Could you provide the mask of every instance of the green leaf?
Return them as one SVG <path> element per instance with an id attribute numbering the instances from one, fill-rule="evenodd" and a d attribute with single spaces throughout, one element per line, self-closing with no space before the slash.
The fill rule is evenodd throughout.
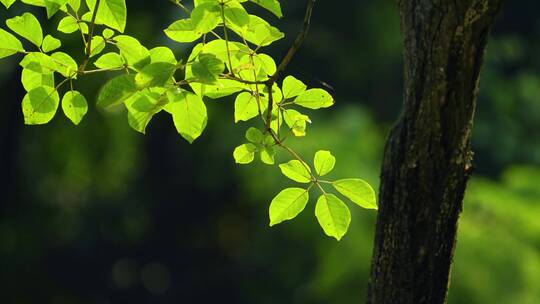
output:
<path id="1" fill-rule="evenodd" d="M 31 52 L 24 56 L 23 60 L 18 64 L 25 69 L 29 69 L 39 73 L 52 73 L 56 71 L 57 65 L 51 56 L 38 52 Z"/>
<path id="2" fill-rule="evenodd" d="M 64 96 L 62 100 L 62 107 L 63 111 L 67 118 L 71 120 L 75 125 L 78 125 L 86 114 L 88 110 L 88 106 L 86 98 L 78 91 L 68 91 Z"/>
<path id="3" fill-rule="evenodd" d="M 125 102 L 126 107 L 128 110 L 128 121 L 130 126 L 137 131 L 144 134 L 147 126 L 154 115 L 160 112 L 168 103 L 168 99 L 164 96 L 156 92 L 138 92 L 127 100 Z"/>
<path id="4" fill-rule="evenodd" d="M 71 16 L 66 16 L 60 20 L 58 27 L 57 26 L 58 31 L 62 32 L 67 34 L 75 32 L 79 30 L 79 26 L 84 34 L 88 34 L 88 28 L 87 24 L 82 22 L 79 24 L 75 18 Z"/>
<path id="5" fill-rule="evenodd" d="M 268 10 L 278 17 L 279 18 L 283 17 L 283 16 L 280 4 L 278 0 L 250 0 L 250 1 L 255 3 Z"/>
<path id="6" fill-rule="evenodd" d="M 262 54 L 255 54 L 251 56 L 242 54 L 237 54 L 242 56 L 238 64 L 234 64 L 236 70 L 240 77 L 245 80 L 254 81 L 263 81 L 267 79 L 276 72 L 277 67 L 275 62 L 272 57 L 268 55 L 260 53 Z"/>
<path id="7" fill-rule="evenodd" d="M 145 66 L 151 62 L 150 52 L 143 46 L 142 46 L 138 40 L 132 37 L 124 35 L 119 36 L 115 37 L 117 47 L 120 51 L 121 56 L 122 55 L 129 66 L 134 68 L 139 69 Z"/>
<path id="8" fill-rule="evenodd" d="M 0 28 L 0 58 L 4 58 L 10 56 L 19 52 L 25 52 L 25 51 L 21 43 L 15 36 L 8 32 Z"/>
<path id="9" fill-rule="evenodd" d="M 317 152 L 316 153 L 314 159 L 314 166 L 316 171 L 319 176 L 323 176 L 327 174 L 332 171 L 335 165 L 336 160 L 334 156 L 332 155 L 330 151 L 327 151 L 321 150 Z"/>
<path id="10" fill-rule="evenodd" d="M 207 84 L 192 82 L 190 85 L 195 93 L 200 96 L 206 96 L 210 98 L 219 98 L 230 95 L 245 89 L 247 86 L 234 80 L 224 79 L 220 79 L 216 84 Z M 213 40 L 205 44 L 197 44 L 193 49 L 189 57 L 187 62 L 193 62 L 201 54 L 212 54 L 214 55 L 223 62 L 227 63 L 227 52 L 226 41 L 221 39 Z M 234 65 L 237 60 L 235 62 L 235 56 L 239 54 L 241 49 L 243 51 L 248 51 L 247 47 L 238 43 L 230 42 L 229 46 L 231 53 L 233 64 Z M 192 70 L 191 64 L 187 64 L 185 71 L 185 79 L 190 79 L 194 78 Z"/>
<path id="11" fill-rule="evenodd" d="M 317 109 L 331 107 L 334 103 L 333 97 L 326 91 L 322 89 L 310 89 L 301 94 L 295 99 L 294 103 L 301 106 L 312 109 Z"/>
<path id="12" fill-rule="evenodd" d="M 151 60 L 152 63 L 163 62 L 172 64 L 176 66 L 178 62 L 177 61 L 174 54 L 170 48 L 164 47 L 160 46 L 162 47 L 156 47 L 150 50 L 150 54 Z"/>
<path id="13" fill-rule="evenodd" d="M 197 32 L 206 33 L 212 31 L 221 21 L 221 10 L 219 4 L 211 2 L 206 2 L 199 5 L 192 11 L 191 16 L 192 24 Z"/>
<path id="14" fill-rule="evenodd" d="M 22 103 L 22 108 L 25 124 L 30 125 L 46 124 L 54 117 L 59 103 L 59 98 L 58 93 L 54 88 L 46 86 L 40 86 L 29 91 L 25 96 Z"/>
<path id="15" fill-rule="evenodd" d="M 309 199 L 309 195 L 308 190 L 300 188 L 288 188 L 281 191 L 272 201 L 270 205 L 269 210 L 270 226 L 273 226 L 287 220 L 293 219 L 294 218 L 303 211 Z"/>
<path id="16" fill-rule="evenodd" d="M 112 30 L 108 28 L 105 28 L 102 33 L 103 38 L 108 39 L 112 38 L 115 34 L 116 33 Z"/>
<path id="17" fill-rule="evenodd" d="M 376 197 L 375 192 L 371 186 L 366 182 L 360 179 L 341 179 L 343 180 L 338 180 L 332 183 L 333 187 L 340 193 L 348 198 L 355 203 L 364 208 L 369 209 L 378 209 L 376 202 Z"/>
<path id="18" fill-rule="evenodd" d="M 9 9 L 12 4 L 16 2 L 16 0 L 0 0 L 0 2 L 7 8 L 5 9 Z"/>
<path id="19" fill-rule="evenodd" d="M 224 63 L 213 54 L 201 54 L 196 62 L 191 65 L 191 69 L 194 77 L 196 78 L 198 82 L 209 84 L 217 82 L 219 74 L 223 72 L 225 67 Z"/>
<path id="20" fill-rule="evenodd" d="M 283 94 L 285 99 L 289 99 L 297 96 L 305 92 L 307 88 L 307 86 L 301 81 L 292 76 L 288 76 L 284 79 L 282 88 Z"/>
<path id="21" fill-rule="evenodd" d="M 265 138 L 263 133 L 258 129 L 253 127 L 250 127 L 246 132 L 245 137 L 247 140 L 253 143 L 260 144 L 264 141 Z"/>
<path id="22" fill-rule="evenodd" d="M 125 0 L 101 0 L 97 13 L 96 18 L 96 23 L 105 25 L 119 31 L 119 32 L 123 33 L 126 25 L 127 15 L 127 11 L 126 7 Z M 87 5 L 90 9 L 91 12 L 93 12 L 96 4 L 96 0 L 86 0 Z"/>
<path id="23" fill-rule="evenodd" d="M 43 2 L 46 0 L 20 0 L 24 3 L 30 5 L 39 6 L 41 7 L 45 7 L 45 3 Z"/>
<path id="24" fill-rule="evenodd" d="M 306 115 L 302 114 L 295 110 L 291 109 L 287 109 L 282 112 L 285 123 L 287 124 L 295 136 L 300 137 L 305 136 L 306 134 L 307 123 L 311 123 L 310 118 Z"/>
<path id="25" fill-rule="evenodd" d="M 40 47 L 42 43 L 43 39 L 43 34 L 41 26 L 39 22 L 35 16 L 27 12 L 22 15 L 6 20 L 6 25 L 12 30 L 19 35 L 28 40 L 38 47 Z"/>
<path id="26" fill-rule="evenodd" d="M 186 42 L 192 42 L 200 38 L 203 34 L 203 32 L 196 30 L 195 27 L 190 19 L 184 19 L 182 20 L 178 20 L 171 24 L 168 28 L 164 30 L 165 34 L 171 39 L 175 41 L 183 43 Z"/>
<path id="27" fill-rule="evenodd" d="M 69 0 L 44 0 L 45 7 L 47 12 L 47 17 L 50 18 L 64 6 Z"/>
<path id="28" fill-rule="evenodd" d="M 259 114 L 259 107 L 257 104 L 257 99 L 251 93 L 247 92 L 242 92 L 236 97 L 235 104 L 235 122 L 243 121 L 247 121 L 255 117 Z M 261 107 L 261 112 L 266 110 L 267 104 L 266 102 L 261 102 L 260 109 Z"/>
<path id="29" fill-rule="evenodd" d="M 243 27 L 249 24 L 249 19 L 250 21 L 249 15 L 241 4 L 235 1 L 230 1 L 225 4 L 223 9 L 224 13 L 225 19 L 227 26 L 232 25 L 239 27 Z"/>
<path id="30" fill-rule="evenodd" d="M 273 147 L 263 147 L 261 151 L 260 152 L 260 157 L 262 162 L 268 165 L 273 165 L 275 162 L 275 151 Z"/>
<path id="31" fill-rule="evenodd" d="M 243 27 L 238 27 L 231 23 L 230 27 L 234 32 L 248 41 L 258 46 L 267 46 L 280 39 L 284 38 L 284 33 L 280 32 L 277 28 L 273 27 L 267 22 L 261 18 L 253 15 L 249 15 L 250 20 L 248 25 Z"/>
<path id="32" fill-rule="evenodd" d="M 320 196 L 316 204 L 315 213 L 320 225 L 326 234 L 337 239 L 338 241 L 344 236 L 348 229 L 351 219 L 351 217 L 349 209 L 339 198 L 332 194 L 325 194 Z"/>
<path id="33" fill-rule="evenodd" d="M 59 72 L 63 76 L 67 78 L 75 78 L 77 74 L 78 68 L 77 64 L 71 56 L 65 53 L 61 52 L 56 52 L 51 55 L 51 57 L 55 63 L 55 71 Z"/>
<path id="34" fill-rule="evenodd" d="M 235 159 L 235 162 L 239 164 L 247 164 L 251 163 L 254 159 L 255 152 L 257 149 L 255 145 L 250 143 L 246 144 L 244 144 L 234 149 L 233 155 Z"/>
<path id="35" fill-rule="evenodd" d="M 40 66 L 33 69 L 26 69 L 26 68 L 22 70 L 21 79 L 24 88 L 27 92 L 38 87 L 43 86 L 47 86 L 53 88 L 55 87 L 54 77 L 53 73 L 45 68 L 43 72 L 37 72 L 36 69 L 42 69 L 42 67 Z"/>
<path id="36" fill-rule="evenodd" d="M 69 5 L 74 11 L 78 11 L 80 8 L 81 0 L 68 0 L 68 4 L 67 2 L 66 7 Z M 64 9 L 63 7 L 62 9 Z M 67 8 L 66 9 L 67 11 Z"/>
<path id="37" fill-rule="evenodd" d="M 172 77 L 177 67 L 173 64 L 165 62 L 156 62 L 148 65 L 141 69 L 139 73 L 135 77 L 135 83 L 138 88 L 142 88 L 160 86 L 164 86 Z"/>
<path id="38" fill-rule="evenodd" d="M 93 57 L 98 55 L 105 49 L 106 43 L 105 39 L 103 37 L 99 36 L 94 36 L 92 39 L 90 54 L 90 57 Z"/>
<path id="39" fill-rule="evenodd" d="M 207 121 L 207 110 L 202 98 L 190 92 L 182 91 L 175 95 L 175 97 L 167 106 L 168 111 L 173 115 L 174 123 L 180 135 L 190 143 L 191 143 L 200 136 L 206 127 Z"/>
<path id="40" fill-rule="evenodd" d="M 57 49 L 61 46 L 61 42 L 60 40 L 55 38 L 50 35 L 46 35 L 44 39 L 42 44 L 42 48 L 43 52 L 49 52 L 53 51 Z"/>
<path id="41" fill-rule="evenodd" d="M 292 160 L 287 163 L 278 165 L 280 168 L 283 175 L 295 181 L 302 183 L 311 183 L 311 176 L 310 172 L 309 167 L 298 160 Z"/>
<path id="42" fill-rule="evenodd" d="M 107 108 L 121 103 L 134 94 L 137 90 L 135 83 L 135 74 L 124 74 L 116 77 L 108 81 L 103 87 L 100 91 L 97 100 L 97 105 L 104 108 Z"/>
<path id="43" fill-rule="evenodd" d="M 94 64 L 97 68 L 104 69 L 113 69 L 120 68 L 124 66 L 123 58 L 118 54 L 116 53 L 111 52 L 101 55 L 94 63 Z"/>

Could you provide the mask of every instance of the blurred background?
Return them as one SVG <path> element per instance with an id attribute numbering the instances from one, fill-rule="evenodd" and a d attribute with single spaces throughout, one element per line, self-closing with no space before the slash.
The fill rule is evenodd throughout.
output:
<path id="1" fill-rule="evenodd" d="M 376 213 L 351 207 L 353 219 L 347 235 L 340 243 L 325 236 L 315 220 L 313 200 L 297 219 L 269 229 L 267 211 L 271 198 L 283 188 L 294 184 L 279 176 L 279 169 L 260 164 L 244 167 L 235 165 L 231 151 L 240 143 L 249 123 L 234 124 L 232 99 L 208 100 L 209 122 L 205 135 L 190 146 L 177 134 L 168 113 L 157 114 L 144 137 L 129 128 L 125 113 L 102 113 L 92 105 L 82 125 L 75 127 L 59 112 L 51 124 L 38 127 L 24 126 L 20 108 L 23 92 L 17 58 L 7 58 L 0 63 L 0 177 L 0 303 L 214 303 L 364 303 Z M 460 226 L 449 303 L 540 303 L 540 56 L 540 2 L 529 0 L 506 1 L 491 37 L 483 73 L 474 137 L 476 171 L 468 190 Z M 330 85 L 337 101 L 335 108 L 313 114 L 307 137 L 292 144 L 307 156 L 320 149 L 331 149 L 338 160 L 333 177 L 363 177 L 377 187 L 380 162 L 385 137 L 401 108 L 402 75 L 399 18 L 393 1 L 348 1 L 336 6 L 334 1 L 318 1 L 309 38 L 287 71 L 313 86 Z M 184 15 L 168 1 L 128 1 L 128 31 L 150 47 L 165 45 L 174 49 L 178 58 L 185 58 L 191 45 L 176 45 L 157 32 Z M 282 1 L 285 18 L 278 20 L 250 5 L 251 12 L 257 12 L 286 32 L 287 38 L 264 51 L 280 59 L 298 31 L 304 11 L 304 1 Z M 64 35 L 55 31 L 59 18 L 54 17 L 45 31 L 63 39 L 66 50 L 80 50 L 78 35 Z M 93 100 L 105 79 L 99 75 L 78 82 L 78 88 Z M 19 3 L 8 11 L 0 9 L 0 21 L 20 14 L 24 8 Z M 44 9 L 34 11 L 45 21 Z"/>

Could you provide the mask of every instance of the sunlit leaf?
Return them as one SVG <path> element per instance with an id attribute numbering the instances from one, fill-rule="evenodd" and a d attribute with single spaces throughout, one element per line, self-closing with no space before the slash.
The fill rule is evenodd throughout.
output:
<path id="1" fill-rule="evenodd" d="M 206 2 L 199 5 L 192 11 L 191 16 L 192 25 L 197 32 L 206 33 L 212 31 L 221 21 L 221 10 L 218 3 Z"/>
<path id="2" fill-rule="evenodd" d="M 169 81 L 174 73 L 176 66 L 170 63 L 164 62 L 157 62 L 146 65 L 135 77 L 135 83 L 138 88 L 142 88 L 158 86 L 162 86 Z"/>
<path id="3" fill-rule="evenodd" d="M 280 18 L 283 16 L 280 4 L 278 0 L 249 0 L 259 5 L 273 13 L 275 15 Z"/>
<path id="4" fill-rule="evenodd" d="M 302 183 L 311 183 L 311 176 L 310 172 L 309 167 L 298 160 L 292 160 L 287 163 L 279 165 L 282 173 L 287 177 L 295 181 Z"/>
<path id="5" fill-rule="evenodd" d="M 1 4 L 2 3 L 8 10 L 12 4 L 16 2 L 16 0 L 0 0 Z"/>
<path id="6" fill-rule="evenodd" d="M 61 46 L 61 42 L 60 40 L 53 37 L 51 35 L 47 35 L 44 39 L 41 47 L 42 47 L 43 52 L 49 52 L 53 51 L 57 49 Z"/>
<path id="7" fill-rule="evenodd" d="M 376 197 L 375 192 L 371 186 L 365 181 L 360 179 L 341 179 L 333 182 L 333 186 L 337 191 L 345 196 L 355 203 L 364 208 L 369 209 L 378 209 L 376 202 Z"/>
<path id="8" fill-rule="evenodd" d="M 269 210 L 270 226 L 273 226 L 287 220 L 294 219 L 297 215 L 303 211 L 309 199 L 308 190 L 300 188 L 288 188 L 281 191 L 272 201 L 270 205 Z"/>
<path id="9" fill-rule="evenodd" d="M 145 92 L 138 92 L 124 102 L 128 111 L 128 121 L 130 126 L 137 131 L 144 134 L 147 126 L 155 114 L 159 113 L 168 103 L 168 99 L 164 96 L 156 92 L 147 91 Z"/>
<path id="10" fill-rule="evenodd" d="M 42 43 L 43 39 L 43 34 L 41 26 L 38 20 L 33 14 L 27 12 L 19 16 L 6 20 L 6 25 L 13 31 L 24 38 L 28 40 L 38 47 L 40 47 Z"/>
<path id="11" fill-rule="evenodd" d="M 86 114 L 88 110 L 88 105 L 86 99 L 80 92 L 76 91 L 68 91 L 62 99 L 62 109 L 67 118 L 71 120 L 75 125 L 78 125 Z"/>
<path id="12" fill-rule="evenodd" d="M 184 139 L 191 143 L 201 135 L 206 127 L 208 117 L 207 116 L 207 110 L 202 98 L 190 92 L 182 91 L 174 95 L 176 96 L 167 106 L 168 111 L 173 115 L 173 120 L 177 130 Z"/>
<path id="13" fill-rule="evenodd" d="M 217 82 L 219 74 L 222 73 L 225 67 L 224 63 L 213 54 L 201 54 L 198 59 L 191 65 L 191 69 L 194 77 L 200 82 L 210 84 Z"/>
<path id="14" fill-rule="evenodd" d="M 351 215 L 349 209 L 339 198 L 332 194 L 325 194 L 320 196 L 316 204 L 315 213 L 321 227 L 326 234 L 339 240 L 344 236 L 348 229 L 351 219 Z"/>
<path id="15" fill-rule="evenodd" d="M 77 64 L 73 58 L 69 55 L 65 53 L 61 52 L 56 52 L 51 55 L 51 57 L 55 63 L 56 68 L 54 69 L 68 79 L 70 77 L 74 78 L 77 74 L 78 67 Z"/>
<path id="16" fill-rule="evenodd" d="M 23 52 L 25 51 L 21 43 L 15 36 L 4 30 L 0 28 L 0 58 L 4 58 L 10 56 L 19 52 Z"/>
<path id="17" fill-rule="evenodd" d="M 307 87 L 304 83 L 292 76 L 288 76 L 284 79 L 282 87 L 283 94 L 285 99 L 289 99 L 297 96 L 305 92 L 307 88 Z"/>
<path id="18" fill-rule="evenodd" d="M 121 103 L 134 94 L 137 90 L 135 83 L 135 74 L 127 74 L 118 76 L 108 81 L 103 87 L 100 91 L 97 100 L 97 105 L 104 108 L 110 107 Z"/>
<path id="19" fill-rule="evenodd" d="M 101 0 L 100 3 L 95 20 L 97 24 L 102 24 L 110 27 L 122 33 L 125 29 L 127 16 L 127 11 L 126 7 L 125 0 Z M 91 12 L 93 12 L 96 4 L 96 0 L 86 0 L 87 5 L 90 9 Z"/>
<path id="20" fill-rule="evenodd" d="M 330 151 L 326 151 L 322 150 L 317 152 L 316 153 L 314 159 L 314 166 L 316 171 L 319 176 L 323 176 L 327 174 L 332 171 L 335 165 L 336 160 L 334 156 L 332 155 Z"/>
<path id="21" fill-rule="evenodd" d="M 326 91 L 322 89 L 311 89 L 304 92 L 297 97 L 294 102 L 296 104 L 306 108 L 315 109 L 326 108 L 332 106 L 334 103 L 333 97 Z"/>
<path id="22" fill-rule="evenodd" d="M 58 93 L 54 88 L 46 86 L 40 86 L 29 91 L 25 96 L 22 103 L 22 107 L 25 124 L 32 125 L 46 124 L 55 116 L 59 102 L 59 97 Z"/>
<path id="23" fill-rule="evenodd" d="M 124 66 L 124 62 L 122 57 L 119 54 L 110 52 L 112 53 L 108 53 L 104 54 L 97 59 L 94 63 L 95 66 L 101 69 L 112 69 L 119 68 Z"/>
<path id="24" fill-rule="evenodd" d="M 171 39 L 178 42 L 192 42 L 200 38 L 204 33 L 195 29 L 195 27 L 190 19 L 184 19 L 182 20 L 178 20 L 171 24 L 168 28 L 164 30 L 165 34 Z"/>
<path id="25" fill-rule="evenodd" d="M 235 149 L 233 153 L 234 159 L 235 157 L 235 162 L 239 164 L 247 164 L 251 163 L 254 159 L 255 152 L 257 147 L 253 144 L 249 143 L 248 144 L 244 144 L 236 148 Z"/>
<path id="26" fill-rule="evenodd" d="M 140 42 L 136 39 L 132 37 L 124 35 L 119 36 L 115 37 L 117 47 L 120 51 L 121 56 L 122 55 L 129 66 L 139 69 L 145 66 L 151 62 L 150 53 L 146 47 L 142 46 Z"/>

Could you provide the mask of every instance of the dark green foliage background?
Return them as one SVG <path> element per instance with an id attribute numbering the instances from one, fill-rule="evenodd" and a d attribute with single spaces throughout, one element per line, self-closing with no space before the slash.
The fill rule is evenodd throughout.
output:
<path id="1" fill-rule="evenodd" d="M 20 70 L 15 59 L 5 59 L 0 66 L 1 105 L 0 118 L 0 173 L 2 177 L 0 207 L 0 302 L 5 303 L 206 303 L 361 303 L 365 296 L 376 213 L 352 207 L 353 219 L 349 232 L 340 243 L 323 236 L 313 215 L 313 200 L 297 220 L 268 228 L 268 201 L 288 183 L 281 177 L 278 168 L 236 166 L 231 154 L 248 125 L 234 125 L 232 100 L 208 101 L 210 121 L 206 133 L 191 146 L 179 137 L 167 115 L 156 116 L 143 137 L 129 128 L 124 113 L 100 113 L 91 103 L 89 114 L 78 128 L 60 114 L 48 126 L 24 127 L 19 103 L 24 93 L 19 83 Z M 540 50 L 540 3 L 523 0 L 506 3 L 492 36 L 484 70 L 475 131 L 476 173 L 469 187 L 460 229 L 449 303 L 540 303 L 540 62 L 537 55 Z M 325 84 L 333 87 L 337 107 L 311 117 L 315 124 L 297 149 L 308 156 L 320 149 L 331 149 L 338 158 L 334 176 L 361 176 L 377 186 L 380 157 L 386 133 L 399 112 L 401 100 L 401 50 L 399 20 L 392 1 L 351 1 L 339 7 L 331 1 L 318 1 L 309 38 L 287 71 L 314 86 Z M 190 48 L 171 42 L 159 31 L 177 19 L 175 7 L 166 1 L 129 1 L 128 31 L 149 46 L 166 45 L 175 49 L 179 58 Z M 276 23 L 288 36 L 269 51 L 277 59 L 286 51 L 300 25 L 304 8 L 303 1 L 284 1 L 285 18 Z M 93 76 L 81 90 L 89 97 L 95 96 L 102 76 Z M 65 45 L 78 46 L 77 36 L 65 36 Z M 6 10 L 0 10 L 2 23 L 7 17 Z M 16 5 L 10 16 L 18 14 Z"/>

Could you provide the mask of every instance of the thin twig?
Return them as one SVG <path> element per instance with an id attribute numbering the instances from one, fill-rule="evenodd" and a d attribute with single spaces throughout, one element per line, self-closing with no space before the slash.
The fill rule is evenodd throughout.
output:
<path id="1" fill-rule="evenodd" d="M 91 47 L 94 31 L 95 26 L 95 22 L 97 15 L 97 14 L 101 0 L 96 0 L 96 2 L 92 16 L 91 21 L 89 32 L 89 36 L 87 42 L 86 51 L 86 55 L 79 69 L 79 71 L 83 72 L 85 70 L 86 66 L 88 63 L 91 53 Z"/>
<path id="2" fill-rule="evenodd" d="M 191 10 L 189 9 L 180 2 L 176 0 L 171 0 L 169 1 L 176 5 L 189 15 L 191 15 Z M 221 36 L 214 31 L 213 30 L 209 32 L 214 35 L 217 39 L 222 39 Z"/>
<path id="3" fill-rule="evenodd" d="M 272 84 L 276 82 L 280 75 L 286 68 L 292 59 L 303 43 L 306 37 L 310 27 L 312 14 L 314 5 L 317 0 L 308 0 L 307 6 L 302 29 L 297 36 L 293 44 L 285 56 L 282 60 L 273 76 L 269 79 L 268 83 Z"/>
<path id="4" fill-rule="evenodd" d="M 255 81 L 247 80 L 234 76 L 228 74 L 224 74 L 219 77 L 220 79 L 224 79 L 233 80 L 244 84 L 255 85 L 265 85 L 266 82 L 264 81 Z"/>
<path id="5" fill-rule="evenodd" d="M 233 70 L 231 57 L 229 45 L 229 39 L 228 32 L 225 15 L 224 10 L 224 3 L 220 3 L 221 13 L 223 24 L 223 29 L 225 38 L 227 53 L 229 65 L 229 71 L 234 77 L 234 70 Z"/>
<path id="6" fill-rule="evenodd" d="M 281 74 L 286 68 L 296 53 L 302 45 L 306 37 L 310 27 L 312 14 L 314 5 L 316 0 L 308 0 L 308 2 L 302 28 L 295 40 L 293 44 L 285 56 L 282 60 L 275 72 L 266 83 L 267 88 L 269 92 L 267 123 L 266 128 L 269 129 L 270 127 L 273 106 L 272 89 L 275 82 L 277 81 Z"/>

